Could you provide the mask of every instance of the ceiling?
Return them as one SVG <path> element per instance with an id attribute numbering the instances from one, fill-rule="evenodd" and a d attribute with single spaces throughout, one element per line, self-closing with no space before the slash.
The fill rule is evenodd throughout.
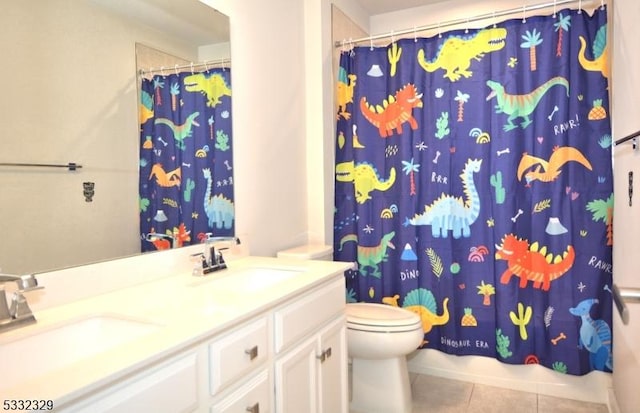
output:
<path id="1" fill-rule="evenodd" d="M 429 5 L 441 2 L 448 0 L 357 0 L 365 11 L 367 11 L 370 16 L 374 15 L 387 13 L 395 11 Z"/>
<path id="2" fill-rule="evenodd" d="M 162 31 L 179 36 L 189 42 L 198 45 L 205 45 L 229 42 L 229 21 L 228 17 L 214 9 L 196 0 L 90 0 L 95 3 Z"/>

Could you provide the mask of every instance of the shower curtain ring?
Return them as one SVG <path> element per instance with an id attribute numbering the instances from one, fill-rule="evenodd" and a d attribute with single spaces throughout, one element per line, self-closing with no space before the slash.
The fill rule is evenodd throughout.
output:
<path id="1" fill-rule="evenodd" d="M 207 63 L 207 61 L 204 61 L 204 64 L 206 73 L 209 73 L 209 69 Z"/>
<path id="2" fill-rule="evenodd" d="M 441 27 L 441 23 L 439 20 L 438 24 L 437 29 L 438 27 L 438 37 L 441 38 L 442 38 Z"/>
<path id="3" fill-rule="evenodd" d="M 496 18 L 496 14 L 495 10 L 492 12 L 493 16 L 493 28 L 496 28 L 497 27 Z"/>
<path id="4" fill-rule="evenodd" d="M 174 71 L 177 76 L 178 74 L 178 66 L 177 62 L 174 66 Z"/>
<path id="5" fill-rule="evenodd" d="M 579 14 L 583 13 L 582 12 L 582 0 L 579 0 L 578 13 Z"/>
<path id="6" fill-rule="evenodd" d="M 522 23 L 526 23 L 526 6 L 523 6 L 523 14 Z"/>
<path id="7" fill-rule="evenodd" d="M 554 0 L 553 5 L 553 18 L 556 18 L 557 13 L 556 15 L 557 0 Z"/>
<path id="8" fill-rule="evenodd" d="M 190 67 L 192 75 L 194 74 L 194 64 L 192 61 L 190 64 Z"/>
<path id="9" fill-rule="evenodd" d="M 160 71 L 162 76 L 165 77 L 166 77 L 166 75 L 164 71 L 164 66 L 161 66 Z"/>

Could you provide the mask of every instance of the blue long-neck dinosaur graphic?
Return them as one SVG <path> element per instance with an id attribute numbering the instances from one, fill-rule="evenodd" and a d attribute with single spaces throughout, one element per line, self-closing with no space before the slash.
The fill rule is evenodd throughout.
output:
<path id="1" fill-rule="evenodd" d="M 587 299 L 582 301 L 575 307 L 569 309 L 569 312 L 573 315 L 580 317 L 582 321 L 580 329 L 579 348 L 583 348 L 590 352 L 590 360 L 591 368 L 603 371 L 612 371 L 612 337 L 609 325 L 603 320 L 595 320 L 591 318 L 590 313 L 591 307 L 599 302 L 597 299 Z"/>
<path id="2" fill-rule="evenodd" d="M 497 102 L 494 109 L 497 114 L 504 113 L 508 115 L 507 124 L 503 126 L 504 131 L 509 131 L 518 127 L 513 122 L 516 118 L 521 117 L 525 120 L 519 125 L 524 129 L 532 123 L 530 116 L 536 108 L 541 99 L 552 86 L 561 85 L 565 87 L 567 92 L 567 96 L 569 96 L 569 82 L 564 78 L 559 76 L 550 79 L 528 94 L 514 95 L 506 93 L 503 85 L 495 81 L 489 80 L 486 83 L 491 90 L 486 99 L 488 101 L 496 96 Z"/>
<path id="3" fill-rule="evenodd" d="M 455 197 L 444 193 L 430 205 L 425 206 L 425 211 L 421 214 L 416 214 L 412 219 L 406 218 L 404 225 L 431 225 L 432 229 L 433 238 L 448 237 L 448 231 L 452 231 L 453 238 L 459 239 L 462 236 L 466 238 L 470 237 L 470 226 L 475 222 L 479 215 L 480 207 L 480 201 L 478 193 L 473 180 L 473 175 L 481 170 L 482 159 L 469 159 L 460 175 L 463 185 L 464 193 L 466 196 L 466 201 L 461 197 Z"/>

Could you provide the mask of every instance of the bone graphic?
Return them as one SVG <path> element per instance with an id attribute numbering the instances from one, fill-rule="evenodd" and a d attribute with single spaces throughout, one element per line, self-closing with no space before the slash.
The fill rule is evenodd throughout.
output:
<path id="1" fill-rule="evenodd" d="M 183 166 L 189 168 L 192 166 L 190 165 L 192 164 L 183 162 L 182 165 Z"/>
<path id="2" fill-rule="evenodd" d="M 562 340 L 567 338 L 563 332 L 561 332 L 559 336 L 554 339 L 551 339 L 551 342 L 554 344 L 552 345 L 557 345 L 558 341 Z"/>
<path id="3" fill-rule="evenodd" d="M 166 146 L 169 144 L 163 140 L 162 137 L 158 137 L 157 140 L 161 142 L 161 144 L 162 142 L 164 146 Z"/>
<path id="4" fill-rule="evenodd" d="M 518 210 L 518 214 L 517 212 L 516 216 L 512 217 L 511 220 L 515 223 L 518 218 L 523 212 L 523 210 L 519 209 Z"/>
<path id="5" fill-rule="evenodd" d="M 229 164 L 229 161 L 227 160 L 225 160 L 224 163 L 227 168 L 227 170 L 232 170 L 232 168 Z"/>
<path id="6" fill-rule="evenodd" d="M 510 149 L 508 148 L 506 148 L 506 149 L 495 152 L 497 153 L 497 156 L 499 156 L 503 154 L 507 154 L 510 153 Z"/>
<path id="7" fill-rule="evenodd" d="M 605 286 L 603 288 L 604 290 L 610 292 L 608 293 L 613 293 L 613 292 L 608 285 L 609 284 L 605 284 Z"/>
<path id="8" fill-rule="evenodd" d="M 434 161 L 432 162 L 437 164 L 438 162 L 439 156 L 440 158 L 441 153 L 440 151 L 436 151 L 436 157 L 432 160 Z"/>
<path id="9" fill-rule="evenodd" d="M 548 115 L 548 120 L 551 121 L 553 116 L 559 109 L 557 105 L 556 105 L 551 113 L 551 114 Z"/>

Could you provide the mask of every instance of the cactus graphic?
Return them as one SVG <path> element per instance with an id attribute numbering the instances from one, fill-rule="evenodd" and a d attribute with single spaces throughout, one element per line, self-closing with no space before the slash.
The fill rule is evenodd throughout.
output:
<path id="1" fill-rule="evenodd" d="M 436 122 L 437 132 L 435 133 L 435 137 L 439 139 L 443 139 L 444 137 L 450 133 L 449 124 L 449 113 L 447 112 L 442 112 L 440 117 L 438 118 Z"/>
<path id="2" fill-rule="evenodd" d="M 195 182 L 190 178 L 188 178 L 186 182 L 185 188 L 183 194 L 185 202 L 191 202 L 192 192 L 195 187 Z"/>
<path id="3" fill-rule="evenodd" d="M 501 329 L 496 329 L 496 349 L 500 356 L 501 357 L 506 359 L 512 355 L 512 353 L 508 348 L 510 344 L 510 341 L 508 336 L 503 335 Z"/>
<path id="4" fill-rule="evenodd" d="M 520 336 L 522 340 L 527 340 L 528 336 L 526 328 L 527 324 L 530 322 L 532 314 L 532 308 L 528 305 L 525 310 L 523 303 L 519 302 L 517 308 L 518 312 L 517 316 L 512 310 L 509 314 L 510 318 L 514 325 L 519 326 Z"/>
<path id="5" fill-rule="evenodd" d="M 496 174 L 492 174 L 490 177 L 490 183 L 495 189 L 496 204 L 503 204 L 505 200 L 506 195 L 506 191 L 502 184 L 502 175 L 501 171 L 497 171 Z"/>
<path id="6" fill-rule="evenodd" d="M 222 151 L 226 151 L 230 149 L 229 140 L 229 136 L 222 131 L 223 130 L 220 130 L 216 131 L 216 142 L 214 146 L 218 149 Z"/>
<path id="7" fill-rule="evenodd" d="M 391 67 L 390 68 L 390 75 L 393 77 L 396 73 L 397 63 L 400 59 L 400 58 L 402 52 L 402 48 L 398 48 L 397 43 L 394 42 L 391 47 L 391 48 L 387 50 L 388 58 Z"/>

